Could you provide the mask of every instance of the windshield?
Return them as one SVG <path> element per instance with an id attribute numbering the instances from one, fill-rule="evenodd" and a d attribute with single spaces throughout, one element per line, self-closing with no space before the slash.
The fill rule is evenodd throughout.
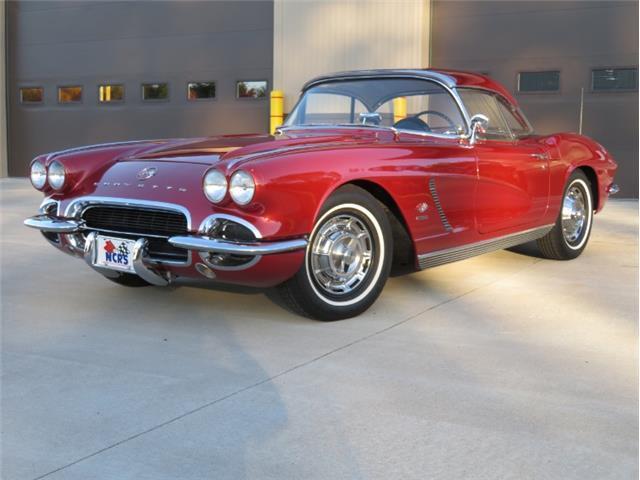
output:
<path id="1" fill-rule="evenodd" d="M 437 83 L 425 79 L 397 78 L 382 78 L 377 79 L 337 80 L 319 84 L 308 89 L 288 117 L 285 126 L 317 125 L 352 125 L 382 127 L 393 127 L 403 130 L 446 135 L 459 135 L 466 132 L 464 119 L 454 99 L 446 89 Z"/>

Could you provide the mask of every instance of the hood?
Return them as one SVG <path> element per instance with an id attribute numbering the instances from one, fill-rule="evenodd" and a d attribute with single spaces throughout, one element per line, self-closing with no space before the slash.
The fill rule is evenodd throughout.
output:
<path id="1" fill-rule="evenodd" d="M 143 149 L 138 149 L 120 158 L 119 161 L 128 161 L 181 162 L 211 165 L 221 160 L 240 161 L 261 157 L 322 148 L 332 148 L 366 142 L 369 143 L 378 141 L 381 134 L 387 133 L 365 129 L 355 129 L 346 133 L 337 129 L 332 130 L 299 132 L 285 135 L 231 135 L 214 137 L 187 139 L 175 139 L 160 145 L 156 144 Z"/>

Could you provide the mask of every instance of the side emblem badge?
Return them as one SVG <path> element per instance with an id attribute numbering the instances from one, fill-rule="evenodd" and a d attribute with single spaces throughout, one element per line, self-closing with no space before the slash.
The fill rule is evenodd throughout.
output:
<path id="1" fill-rule="evenodd" d="M 150 178 L 157 174 L 157 168 L 153 167 L 148 167 L 139 171 L 136 176 L 138 180 L 145 180 Z"/>

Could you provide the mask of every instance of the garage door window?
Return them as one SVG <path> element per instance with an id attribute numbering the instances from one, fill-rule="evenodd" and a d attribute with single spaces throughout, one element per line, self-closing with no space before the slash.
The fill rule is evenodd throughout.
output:
<path id="1" fill-rule="evenodd" d="M 39 104 L 43 103 L 44 97 L 44 88 L 40 87 L 24 87 L 20 89 L 20 102 L 24 104 Z"/>
<path id="2" fill-rule="evenodd" d="M 548 93 L 559 92 L 560 88 L 560 71 L 539 71 L 537 72 L 520 72 L 518 76 L 518 91 L 524 93 Z"/>
<path id="3" fill-rule="evenodd" d="M 216 91 L 215 82 L 211 81 L 212 82 L 192 82 L 188 83 L 187 90 L 187 96 L 188 100 L 199 100 L 214 99 Z"/>
<path id="4" fill-rule="evenodd" d="M 266 81 L 237 81 L 236 94 L 237 98 L 246 98 L 253 99 L 266 98 L 268 86 Z"/>
<path id="5" fill-rule="evenodd" d="M 607 68 L 605 69 L 596 69 L 592 70 L 592 91 L 633 91 L 638 89 L 638 68 Z"/>
<path id="6" fill-rule="evenodd" d="M 98 94 L 100 103 L 114 103 L 123 102 L 124 98 L 125 90 L 124 85 L 118 84 L 105 84 L 99 85 Z"/>
<path id="7" fill-rule="evenodd" d="M 145 101 L 164 101 L 168 100 L 169 96 L 169 88 L 167 83 L 147 83 L 142 85 L 142 99 Z"/>
<path id="8" fill-rule="evenodd" d="M 61 104 L 76 104 L 82 102 L 82 93 L 83 89 L 82 86 L 63 86 L 58 88 L 58 102 Z"/>

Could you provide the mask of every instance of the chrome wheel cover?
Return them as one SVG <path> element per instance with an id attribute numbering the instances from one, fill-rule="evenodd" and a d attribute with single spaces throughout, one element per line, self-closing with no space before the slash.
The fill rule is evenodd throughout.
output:
<path id="1" fill-rule="evenodd" d="M 568 190 L 563 201 L 562 216 L 562 229 L 564 237 L 567 243 L 571 245 L 579 242 L 585 232 L 589 213 L 584 191 L 578 185 L 571 185 Z"/>
<path id="2" fill-rule="evenodd" d="M 374 253 L 374 247 L 369 227 L 359 218 L 350 214 L 339 214 L 330 218 L 320 226 L 311 244 L 309 257 L 311 274 L 316 283 L 325 291 L 334 295 L 345 295 L 350 293 L 361 284 L 371 269 Z"/>

